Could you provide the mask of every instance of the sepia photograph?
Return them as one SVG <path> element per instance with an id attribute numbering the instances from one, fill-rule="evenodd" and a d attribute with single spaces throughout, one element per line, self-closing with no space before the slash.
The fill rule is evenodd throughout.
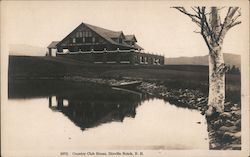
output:
<path id="1" fill-rule="evenodd" d="M 168 0 L 158 1 L 144 0 L 128 1 L 68 1 L 64 0 L 48 1 L 1 1 L 1 147 L 1 156 L 5 157 L 76 156 L 80 157 L 109 156 L 115 157 L 124 156 L 137 157 L 178 156 L 202 156 L 249 157 L 249 151 L 249 1 L 245 0 L 233 1 L 172 1 Z"/>

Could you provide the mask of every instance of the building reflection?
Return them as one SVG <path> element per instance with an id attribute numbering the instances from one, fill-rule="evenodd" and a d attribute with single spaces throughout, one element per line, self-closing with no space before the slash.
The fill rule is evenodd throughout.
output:
<path id="1" fill-rule="evenodd" d="M 81 95 L 76 97 L 64 96 L 48 96 L 49 107 L 51 110 L 63 113 L 67 117 L 77 126 L 81 128 L 81 130 L 85 130 L 86 128 L 90 128 L 95 127 L 101 124 L 115 121 L 118 122 L 122 122 L 125 117 L 129 117 L 134 118 L 136 114 L 136 107 L 141 104 L 142 101 L 145 100 L 141 94 L 137 94 L 133 92 L 131 93 L 127 91 L 121 91 L 115 90 L 110 88 L 104 90 L 100 96 L 100 89 L 97 91 L 88 90 L 88 95 L 92 96 Z"/>
<path id="2" fill-rule="evenodd" d="M 136 107 L 146 100 L 151 98 L 138 92 L 129 90 L 113 88 L 106 86 L 86 82 L 76 83 L 78 82 L 67 81 L 25 80 L 18 80 L 9 82 L 9 90 L 8 95 L 9 99 L 19 99 L 42 98 L 48 98 L 49 109 L 56 112 L 60 112 L 71 120 L 75 125 L 79 127 L 83 130 L 87 128 L 95 127 L 101 124 L 116 121 L 122 122 L 125 117 L 129 117 L 134 118 L 136 114 Z"/>

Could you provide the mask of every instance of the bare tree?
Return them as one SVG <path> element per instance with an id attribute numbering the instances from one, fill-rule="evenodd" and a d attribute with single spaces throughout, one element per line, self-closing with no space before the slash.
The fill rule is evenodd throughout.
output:
<path id="1" fill-rule="evenodd" d="M 223 57 L 222 48 L 224 38 L 229 29 L 241 23 L 242 22 L 237 20 L 241 16 L 240 7 L 229 7 L 226 15 L 223 22 L 221 20 L 220 13 L 221 9 L 226 8 L 224 7 L 220 8 L 216 7 L 209 7 L 209 10 L 205 7 L 191 7 L 192 11 L 188 11 L 183 7 L 172 7 L 191 18 L 192 21 L 197 24 L 200 29 L 200 33 L 205 41 L 206 44 L 209 50 L 209 91 L 208 106 L 208 110 L 206 111 L 206 115 L 209 116 L 216 112 L 220 113 L 224 111 L 225 87 L 225 76 L 226 68 Z"/>

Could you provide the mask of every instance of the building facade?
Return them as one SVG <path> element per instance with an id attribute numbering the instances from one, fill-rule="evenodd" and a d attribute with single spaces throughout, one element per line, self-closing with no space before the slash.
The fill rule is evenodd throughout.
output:
<path id="1" fill-rule="evenodd" d="M 136 44 L 137 40 L 135 35 L 126 35 L 121 31 L 113 31 L 84 23 L 81 23 L 78 27 L 73 30 L 70 34 L 60 41 L 53 41 L 48 47 L 48 54 L 50 57 L 54 51 L 57 57 L 61 57 L 74 59 L 86 62 L 95 63 L 116 63 L 121 64 L 125 63 L 130 64 L 151 64 L 160 65 L 164 64 L 164 58 L 163 56 L 146 53 L 142 52 L 143 48 Z"/>

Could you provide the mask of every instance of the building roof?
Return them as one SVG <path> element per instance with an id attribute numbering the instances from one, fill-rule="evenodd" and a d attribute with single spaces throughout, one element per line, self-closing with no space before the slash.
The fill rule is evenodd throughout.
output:
<path id="1" fill-rule="evenodd" d="M 136 49 L 140 49 L 143 50 L 143 48 L 137 44 L 134 44 L 134 46 Z"/>
<path id="2" fill-rule="evenodd" d="M 91 24 L 82 23 L 85 25 L 93 31 L 100 35 L 101 36 L 105 39 L 107 40 L 113 44 L 118 44 L 111 38 L 117 38 L 121 36 L 123 34 L 122 31 L 114 31 L 106 29 L 96 26 L 90 25 Z"/>
<path id="3" fill-rule="evenodd" d="M 125 42 L 126 41 L 131 41 L 133 40 L 137 42 L 136 37 L 135 39 L 135 35 L 124 35 L 122 31 L 114 31 L 106 29 L 96 26 L 90 25 L 91 24 L 82 23 L 84 24 L 98 34 L 111 43 L 117 45 L 124 46 L 132 48 L 140 49 L 144 49 L 141 47 L 137 44 L 136 44 L 133 46 L 130 45 Z M 116 42 L 113 38 L 117 38 L 121 36 L 124 36 L 125 39 L 126 40 L 121 43 Z"/>
<path id="4" fill-rule="evenodd" d="M 57 44 L 61 41 L 53 41 L 46 47 L 49 48 L 55 49 Z"/>
<path id="5" fill-rule="evenodd" d="M 125 41 L 132 41 L 133 40 L 137 42 L 136 37 L 135 39 L 135 35 L 125 35 Z"/>
<path id="6" fill-rule="evenodd" d="M 61 41 L 57 43 L 56 44 L 56 45 L 60 43 L 65 39 L 72 33 L 76 31 L 79 27 L 84 26 L 84 25 L 90 29 L 95 32 L 107 41 L 112 44 L 116 45 L 123 46 L 131 48 L 133 48 L 144 49 L 138 45 L 134 45 L 134 46 L 128 44 L 124 41 L 133 40 L 134 38 L 136 42 L 136 39 L 134 35 L 124 35 L 122 31 L 114 31 L 103 28 L 96 26 L 85 23 L 82 23 L 67 36 Z M 121 43 L 119 43 L 113 39 L 116 38 L 120 38 L 118 37 L 123 37 L 125 40 Z M 50 45 L 55 46 L 52 44 L 53 42 L 48 46 L 48 49 Z"/>

